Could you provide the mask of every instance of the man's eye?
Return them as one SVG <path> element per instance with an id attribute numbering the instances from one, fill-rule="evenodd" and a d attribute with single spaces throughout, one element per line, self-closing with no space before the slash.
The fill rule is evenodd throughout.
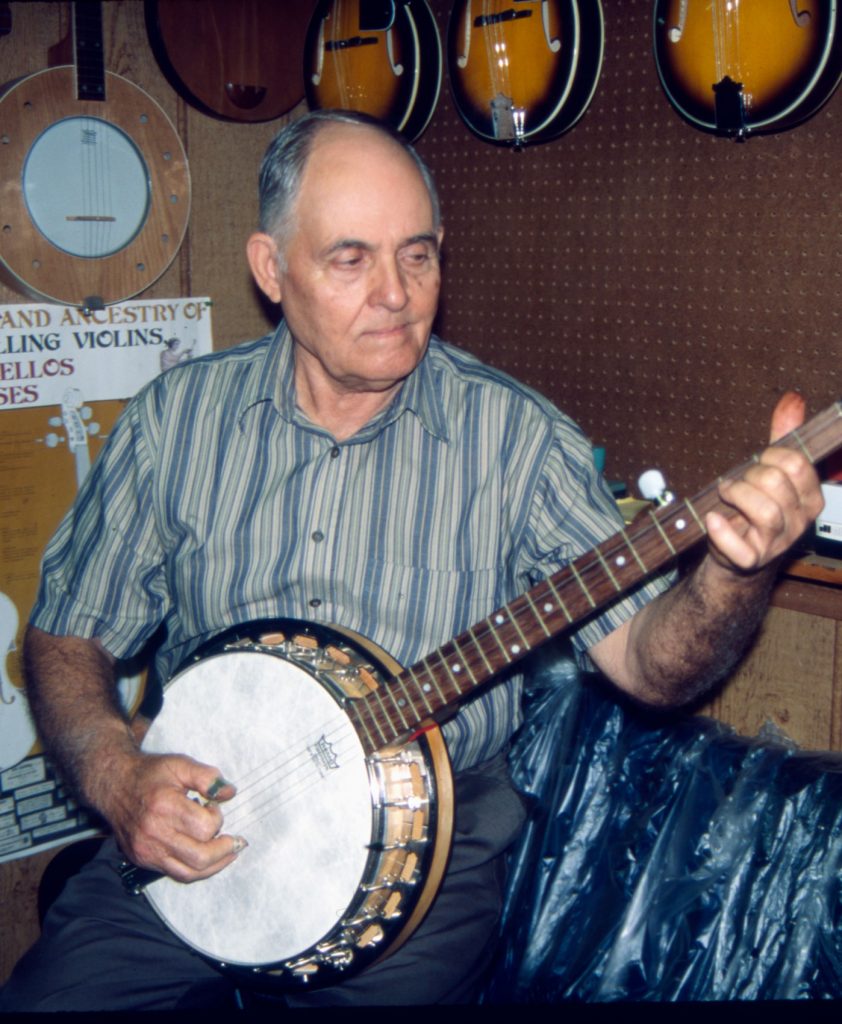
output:
<path id="1" fill-rule="evenodd" d="M 428 249 L 415 249 L 404 252 L 401 257 L 404 262 L 409 266 L 414 267 L 420 267 L 426 265 L 432 258 L 432 252 Z"/>
<path id="2" fill-rule="evenodd" d="M 357 253 L 346 253 L 338 256 L 334 259 L 334 264 L 340 268 L 355 268 L 360 266 L 364 261 L 364 255 Z"/>

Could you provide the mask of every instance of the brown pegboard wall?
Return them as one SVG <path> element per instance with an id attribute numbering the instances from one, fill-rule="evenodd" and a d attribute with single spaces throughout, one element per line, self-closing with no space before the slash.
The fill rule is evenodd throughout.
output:
<path id="1" fill-rule="evenodd" d="M 606 55 L 594 99 L 581 121 L 560 138 L 516 152 L 479 140 L 461 120 L 445 84 L 435 116 L 416 146 L 434 170 L 441 192 L 446 226 L 444 289 L 438 332 L 544 392 L 578 420 L 595 442 L 608 447 L 608 475 L 633 482 L 641 469 L 658 464 L 678 492 L 690 494 L 762 445 L 774 399 L 790 386 L 802 391 L 815 412 L 842 394 L 839 365 L 842 223 L 839 183 L 842 172 L 842 89 L 813 118 L 788 132 L 754 137 L 742 144 L 706 134 L 685 122 L 672 108 L 658 81 L 652 42 L 653 0 L 603 0 Z M 444 40 L 451 3 L 431 0 Z"/>
<path id="2" fill-rule="evenodd" d="M 438 332 L 543 391 L 578 420 L 594 441 L 607 447 L 609 475 L 632 481 L 647 465 L 660 465 L 677 491 L 689 494 L 763 443 L 767 413 L 780 391 L 799 386 L 815 410 L 840 396 L 842 209 L 838 193 L 842 170 L 842 88 L 816 116 L 793 130 L 740 144 L 707 135 L 685 123 L 671 107 L 657 79 L 652 42 L 653 0 L 604 0 L 605 58 L 593 101 L 580 122 L 560 138 L 516 152 L 480 140 L 462 123 L 450 95 L 446 72 L 437 109 L 417 145 L 437 176 L 446 220 L 445 271 Z M 193 294 L 213 296 L 215 345 L 222 348 L 265 331 L 273 313 L 261 307 L 244 262 L 244 243 L 254 224 L 257 164 L 280 121 L 261 125 L 227 124 L 187 109 L 161 75 L 146 38 L 141 0 L 121 0 L 104 6 L 108 66 L 150 91 L 177 123 L 188 151 L 194 186 L 190 228 L 179 259 L 143 298 Z M 0 41 L 0 56 L 11 79 L 46 67 L 49 50 L 69 29 L 68 3 L 12 4 L 13 32 Z M 444 41 L 452 0 L 429 0 Z M 2 302 L 24 301 L 18 292 L 0 283 Z"/>

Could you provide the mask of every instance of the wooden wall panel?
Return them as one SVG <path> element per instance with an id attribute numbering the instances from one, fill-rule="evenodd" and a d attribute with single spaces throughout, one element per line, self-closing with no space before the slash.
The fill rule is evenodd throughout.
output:
<path id="1" fill-rule="evenodd" d="M 258 209 L 257 196 L 258 168 L 266 147 L 286 119 L 265 124 L 239 124 L 212 119 L 188 107 L 187 114 L 187 135 L 193 179 L 194 200 L 190 232 L 190 294 L 211 296 L 215 348 L 226 348 L 245 339 L 260 336 L 270 330 L 278 309 L 263 301 L 258 289 L 253 285 L 245 256 L 246 239 L 257 226 Z"/>
<path id="2" fill-rule="evenodd" d="M 834 678 L 839 623 L 833 619 L 771 607 L 755 645 L 707 711 L 730 724 L 742 735 L 755 736 L 766 726 L 800 746 L 816 749 L 830 749 L 834 744 L 832 716 L 827 712 L 834 702 Z"/>

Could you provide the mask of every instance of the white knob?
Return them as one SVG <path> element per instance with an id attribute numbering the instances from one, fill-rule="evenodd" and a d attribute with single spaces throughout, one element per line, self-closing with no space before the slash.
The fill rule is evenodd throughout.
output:
<path id="1" fill-rule="evenodd" d="M 666 490 L 666 481 L 661 471 L 654 469 L 650 469 L 643 473 L 638 480 L 638 486 L 641 496 L 647 500 L 656 501 L 663 495 Z"/>

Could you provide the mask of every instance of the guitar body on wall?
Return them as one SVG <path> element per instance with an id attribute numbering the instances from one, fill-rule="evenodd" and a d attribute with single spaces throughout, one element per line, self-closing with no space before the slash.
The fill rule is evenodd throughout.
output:
<path id="1" fill-rule="evenodd" d="M 604 24 L 600 0 L 459 0 L 453 7 L 449 21 L 447 45 L 449 74 L 454 101 L 463 120 L 481 138 L 490 142 L 519 145 L 552 140 L 571 128 L 582 117 L 593 96 L 601 70 L 604 47 Z"/>
<path id="2" fill-rule="evenodd" d="M 656 0 L 654 16 L 654 47 L 658 74 L 669 101 L 686 120 L 702 130 L 743 140 L 750 134 L 774 132 L 794 126 L 813 114 L 831 96 L 842 75 L 842 38 L 837 0 L 723 0 Z"/>
<path id="3" fill-rule="evenodd" d="M 0 217 L 0 264 L 14 286 L 28 294 L 65 304 L 94 309 L 135 296 L 153 284 L 175 258 L 186 230 L 190 206 L 190 182 L 185 152 L 172 123 L 154 100 L 129 80 L 104 70 L 100 2 L 74 4 L 75 65 L 52 68 L 23 78 L 10 86 L 0 100 L 0 130 L 4 140 L 3 207 Z"/>
<path id="4" fill-rule="evenodd" d="M 339 108 L 364 112 L 386 121 L 412 141 L 422 133 L 432 116 L 439 97 L 442 71 L 441 43 L 435 18 L 425 0 L 321 0 L 310 23 L 305 44 L 304 77 L 307 101 L 311 109 Z"/>
<path id="5" fill-rule="evenodd" d="M 276 0 L 159 0 L 144 0 L 147 31 L 155 57 L 169 82 L 184 99 L 203 113 L 225 120 L 256 123 L 275 119 L 285 114 L 305 97 L 301 73 L 301 55 L 305 36 L 315 5 L 315 0 L 297 0 L 293 3 L 282 3 Z"/>

